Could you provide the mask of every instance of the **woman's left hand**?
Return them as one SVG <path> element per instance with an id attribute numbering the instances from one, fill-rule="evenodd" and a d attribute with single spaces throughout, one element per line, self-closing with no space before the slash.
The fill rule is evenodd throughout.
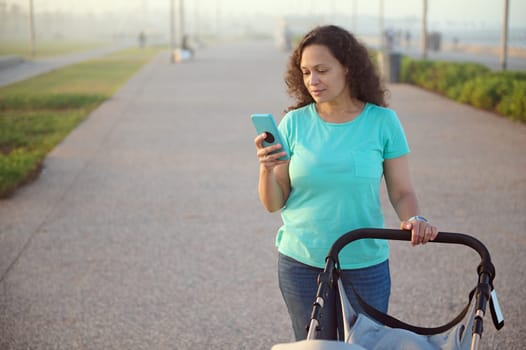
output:
<path id="1" fill-rule="evenodd" d="M 401 222 L 400 228 L 403 230 L 411 230 L 412 233 L 411 238 L 411 242 L 413 246 L 420 244 L 424 244 L 435 239 L 438 233 L 438 228 L 425 221 L 411 218 L 409 220 Z"/>

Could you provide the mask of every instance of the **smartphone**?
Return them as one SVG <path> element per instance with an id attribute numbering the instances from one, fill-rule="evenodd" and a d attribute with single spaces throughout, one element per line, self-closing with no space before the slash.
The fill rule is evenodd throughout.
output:
<path id="1" fill-rule="evenodd" d="M 287 145 L 283 142 L 283 138 L 280 133 L 276 123 L 272 115 L 270 114 L 253 114 L 251 116 L 252 122 L 255 128 L 258 135 L 264 133 L 267 135 L 263 142 L 263 146 L 267 147 L 273 145 L 277 144 L 281 144 L 282 148 L 272 153 L 277 153 L 285 151 L 286 155 L 277 159 L 282 160 L 290 160 L 290 153 L 287 147 Z"/>

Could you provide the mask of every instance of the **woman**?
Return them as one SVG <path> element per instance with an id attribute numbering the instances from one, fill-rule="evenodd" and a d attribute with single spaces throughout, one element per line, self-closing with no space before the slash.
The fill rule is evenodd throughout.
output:
<path id="1" fill-rule="evenodd" d="M 382 87 L 366 48 L 351 34 L 338 26 L 322 26 L 314 29 L 303 38 L 291 56 L 285 78 L 289 93 L 297 102 L 284 117 L 279 126 L 291 153 L 290 161 L 278 160 L 285 152 L 270 153 L 280 149 L 281 145 L 263 147 L 264 134 L 258 135 L 255 140 L 260 166 L 258 190 L 262 204 L 270 213 L 281 209 L 283 225 L 278 231 L 276 242 L 279 253 L 278 267 L 280 288 L 290 315 L 297 340 L 305 339 L 313 301 L 316 294 L 318 274 L 324 266 L 326 255 L 336 239 L 350 230 L 366 227 L 383 227 L 384 221 L 381 208 L 379 190 L 382 176 L 384 175 L 390 201 L 401 221 L 400 228 L 412 231 L 412 245 L 424 244 L 437 236 L 437 229 L 421 216 L 416 195 L 410 179 L 407 155 L 409 151 L 405 135 L 395 112 L 387 108 Z M 343 249 L 340 255 L 343 282 L 351 303 L 357 305 L 351 284 L 362 298 L 380 311 L 387 312 L 391 285 L 388 260 L 389 248 L 385 240 L 366 239 L 354 242 Z M 336 337 L 335 301 L 331 300 L 324 308 L 321 338 L 332 339 Z"/>

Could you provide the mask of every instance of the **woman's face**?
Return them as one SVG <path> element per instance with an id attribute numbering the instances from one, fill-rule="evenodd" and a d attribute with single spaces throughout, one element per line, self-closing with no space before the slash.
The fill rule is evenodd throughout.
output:
<path id="1" fill-rule="evenodd" d="M 349 98 L 349 93 L 346 79 L 347 69 L 334 57 L 326 46 L 317 44 L 313 44 L 304 48 L 301 58 L 300 66 L 303 76 L 303 81 L 310 94 L 316 103 L 333 102 L 341 98 Z"/>

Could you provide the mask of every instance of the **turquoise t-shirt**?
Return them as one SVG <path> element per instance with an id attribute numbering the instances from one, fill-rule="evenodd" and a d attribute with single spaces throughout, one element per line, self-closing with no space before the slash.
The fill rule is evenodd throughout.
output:
<path id="1" fill-rule="evenodd" d="M 395 112 L 389 109 L 367 103 L 361 113 L 354 120 L 344 123 L 328 123 L 321 119 L 317 112 L 314 103 L 287 113 L 279 124 L 279 128 L 291 152 L 289 171 L 291 183 L 291 193 L 281 213 L 283 224 L 276 237 L 276 242 L 279 252 L 308 265 L 323 268 L 330 248 L 337 238 L 349 231 L 360 228 L 384 227 L 384 220 L 379 195 L 384 159 L 397 158 L 410 152 L 403 129 Z M 344 269 L 352 269 L 373 266 L 388 259 L 390 249 L 386 240 L 363 239 L 350 244 L 340 252 L 340 266 Z"/>

